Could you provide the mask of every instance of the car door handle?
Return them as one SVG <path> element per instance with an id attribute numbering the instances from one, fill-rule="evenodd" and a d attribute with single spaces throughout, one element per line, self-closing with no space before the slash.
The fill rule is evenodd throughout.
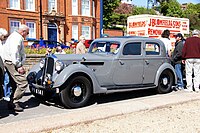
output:
<path id="1" fill-rule="evenodd" d="M 120 60 L 119 61 L 120 65 L 124 65 L 124 62 Z"/>
<path id="2" fill-rule="evenodd" d="M 147 60 L 145 60 L 146 65 L 149 65 L 149 61 Z"/>

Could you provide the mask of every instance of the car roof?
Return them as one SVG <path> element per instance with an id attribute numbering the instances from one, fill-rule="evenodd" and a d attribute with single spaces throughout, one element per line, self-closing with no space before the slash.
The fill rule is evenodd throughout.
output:
<path id="1" fill-rule="evenodd" d="M 98 38 L 93 41 L 111 41 L 116 42 L 117 41 L 123 43 L 127 42 L 128 41 L 138 41 L 136 40 L 143 41 L 149 41 L 158 42 L 162 44 L 160 45 L 164 45 L 162 41 L 159 39 L 146 37 L 136 36 L 113 36 L 115 37 L 110 37 Z"/>

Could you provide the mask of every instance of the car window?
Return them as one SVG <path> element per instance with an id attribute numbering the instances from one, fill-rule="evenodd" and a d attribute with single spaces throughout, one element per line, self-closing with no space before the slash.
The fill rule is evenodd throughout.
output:
<path id="1" fill-rule="evenodd" d="M 141 42 L 132 42 L 134 43 L 130 43 L 126 44 L 123 50 L 123 55 L 141 55 Z"/>
<path id="2" fill-rule="evenodd" d="M 146 42 L 145 47 L 145 51 L 146 55 L 160 55 L 160 45 L 158 43 L 152 42 Z"/>
<path id="3" fill-rule="evenodd" d="M 89 52 L 96 53 L 106 53 L 117 54 L 120 46 L 121 45 L 117 42 L 96 42 L 92 43 L 92 44 L 90 48 Z"/>

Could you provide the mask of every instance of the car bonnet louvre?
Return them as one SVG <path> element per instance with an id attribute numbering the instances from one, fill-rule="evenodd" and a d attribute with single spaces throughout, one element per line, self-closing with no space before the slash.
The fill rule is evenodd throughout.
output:
<path id="1" fill-rule="evenodd" d="M 104 62 L 81 62 L 81 64 L 86 65 L 104 65 Z"/>

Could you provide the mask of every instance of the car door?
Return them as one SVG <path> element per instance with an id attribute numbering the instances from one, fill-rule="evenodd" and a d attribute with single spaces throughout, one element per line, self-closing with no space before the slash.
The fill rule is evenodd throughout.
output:
<path id="1" fill-rule="evenodd" d="M 156 76 L 156 74 L 159 68 L 163 62 L 163 57 L 161 53 L 162 52 L 159 43 L 155 42 L 150 42 L 146 41 L 144 44 L 144 73 L 143 78 L 144 76 L 143 84 L 149 84 L 149 85 L 153 84 Z"/>
<path id="2" fill-rule="evenodd" d="M 113 76 L 113 82 L 117 85 L 126 85 L 141 84 L 142 82 L 143 68 L 143 64 L 142 47 L 142 42 L 129 42 L 125 44 L 117 61 L 116 60 L 115 70 Z"/>

